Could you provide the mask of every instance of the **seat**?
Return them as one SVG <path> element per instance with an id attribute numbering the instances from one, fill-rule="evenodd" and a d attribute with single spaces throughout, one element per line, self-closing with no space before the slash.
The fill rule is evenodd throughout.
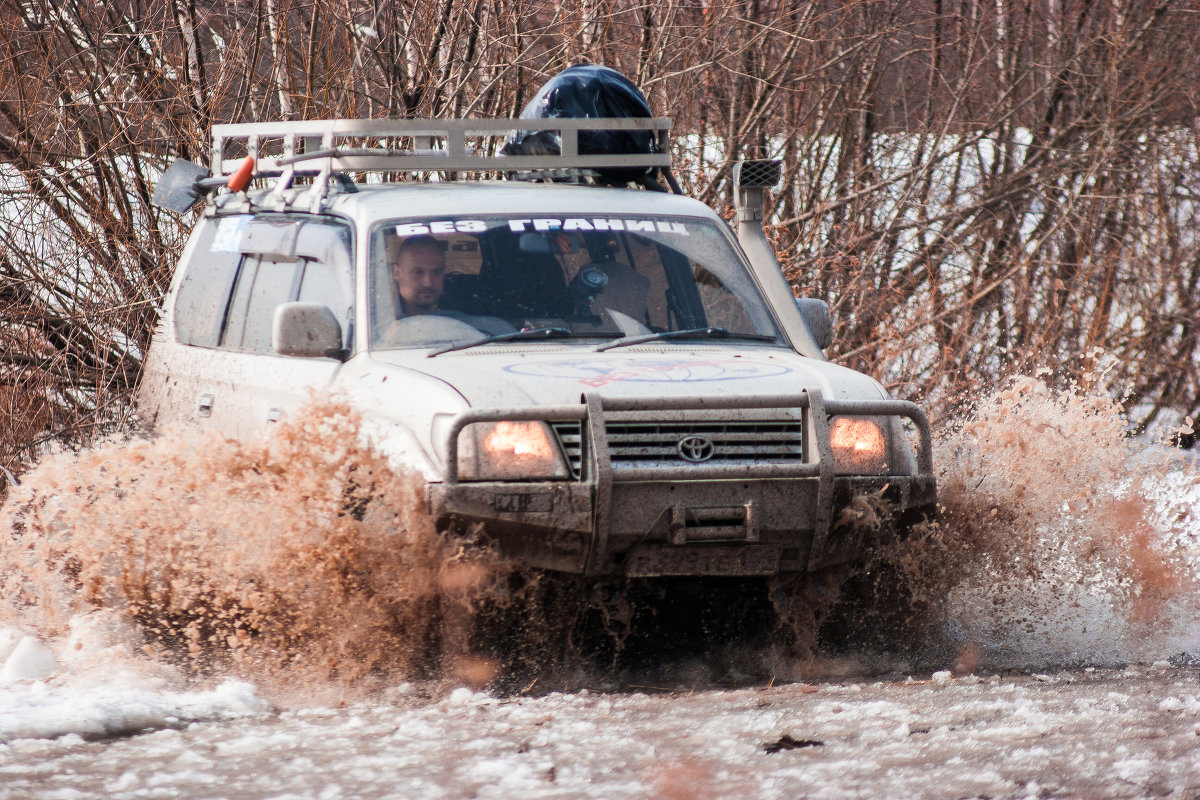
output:
<path id="1" fill-rule="evenodd" d="M 493 314 L 509 319 L 526 318 L 561 318 L 570 314 L 572 307 L 562 267 L 552 254 L 518 252 L 510 254 L 489 269 L 486 283 L 494 293 Z"/>
<path id="2" fill-rule="evenodd" d="M 447 273 L 444 280 L 443 293 L 439 303 L 440 308 L 476 315 L 492 313 L 493 305 L 489 292 L 485 291 L 480 276 L 463 273 Z"/>

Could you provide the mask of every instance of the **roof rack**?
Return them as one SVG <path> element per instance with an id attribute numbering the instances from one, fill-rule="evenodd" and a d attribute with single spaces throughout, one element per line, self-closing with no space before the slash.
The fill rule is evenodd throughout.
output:
<path id="1" fill-rule="evenodd" d="M 478 119 L 441 120 L 423 119 L 398 120 L 364 119 L 225 124 L 213 126 L 212 170 L 214 175 L 231 174 L 246 155 L 254 156 L 258 174 L 281 172 L 290 166 L 296 174 L 317 174 L 324 169 L 339 171 L 504 171 L 618 167 L 670 167 L 667 137 L 672 122 L 665 118 L 547 119 Z M 652 154 L 579 154 L 578 135 L 581 131 L 650 131 L 656 134 L 660 152 Z M 559 131 L 563 148 L 559 155 L 516 156 L 490 155 L 500 150 L 497 141 L 517 129 Z M 231 156 L 226 151 L 239 141 L 244 152 Z"/>
<path id="2" fill-rule="evenodd" d="M 234 174 L 247 155 L 253 158 L 255 177 L 278 177 L 274 193 L 281 195 L 299 175 L 315 176 L 310 192 L 313 208 L 320 206 L 327 192 L 330 174 L 348 172 L 426 172 L 445 171 L 494 172 L 555 178 L 605 168 L 670 168 L 668 136 L 672 120 L 665 118 L 563 118 L 529 119 L 465 118 L 446 120 L 424 119 L 372 119 L 239 123 L 213 126 L 212 175 L 219 176 Z M 648 131 L 655 135 L 658 152 L 650 154 L 579 154 L 579 133 L 586 131 Z M 502 139 L 515 130 L 558 131 L 561 143 L 561 154 L 531 155 L 499 155 Z"/>

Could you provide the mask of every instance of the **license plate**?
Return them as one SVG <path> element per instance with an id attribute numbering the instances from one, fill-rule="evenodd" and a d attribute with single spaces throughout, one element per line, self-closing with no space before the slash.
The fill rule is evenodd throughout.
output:
<path id="1" fill-rule="evenodd" d="M 625 561 L 625 574 L 631 577 L 685 576 L 741 576 L 772 575 L 778 573 L 780 556 L 778 548 L 764 545 L 744 545 L 740 546 L 709 546 L 675 547 L 642 546 L 632 549 Z"/>

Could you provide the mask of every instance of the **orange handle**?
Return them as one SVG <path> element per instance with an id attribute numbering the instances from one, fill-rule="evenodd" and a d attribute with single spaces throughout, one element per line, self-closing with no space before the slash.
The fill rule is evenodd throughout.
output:
<path id="1" fill-rule="evenodd" d="M 236 192 L 240 192 L 246 189 L 249 184 L 254 172 L 255 162 L 255 158 L 247 156 L 237 170 L 229 179 L 227 185 L 230 190 Z"/>

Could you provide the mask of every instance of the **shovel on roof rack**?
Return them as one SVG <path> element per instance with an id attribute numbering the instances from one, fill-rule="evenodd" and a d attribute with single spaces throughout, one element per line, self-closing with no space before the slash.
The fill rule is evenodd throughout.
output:
<path id="1" fill-rule="evenodd" d="M 151 200 L 154 205 L 181 213 L 187 211 L 204 195 L 218 187 L 227 187 L 233 191 L 242 191 L 247 187 L 254 172 L 255 160 L 248 156 L 234 174 L 213 177 L 210 169 L 182 159 L 176 159 L 160 179 Z"/>

